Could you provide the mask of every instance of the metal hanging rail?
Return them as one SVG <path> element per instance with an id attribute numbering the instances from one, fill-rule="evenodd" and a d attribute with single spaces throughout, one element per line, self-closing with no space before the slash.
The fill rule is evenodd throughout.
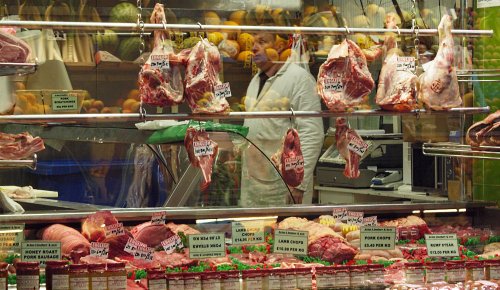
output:
<path id="1" fill-rule="evenodd" d="M 460 144 L 444 142 L 440 142 L 436 143 L 423 143 L 422 150 L 424 155 L 433 156 L 445 157 L 468 158 L 478 159 L 495 160 L 500 160 L 500 147 L 494 146 L 482 146 L 478 148 L 474 148 L 469 145 Z"/>
<path id="2" fill-rule="evenodd" d="M 37 156 L 35 153 L 30 161 L 29 159 L 25 160 L 0 160 L 0 168 L 15 168 L 26 167 L 31 169 L 34 170 L 36 169 L 37 161 Z"/>
<path id="3" fill-rule="evenodd" d="M 411 115 L 420 116 L 426 114 L 434 115 L 445 114 L 473 114 L 488 113 L 491 107 L 487 106 L 485 107 L 466 107 L 456 108 L 446 111 L 427 111 L 423 109 L 406 112 L 397 112 L 378 110 L 362 110 L 350 112 L 308 111 L 273 111 L 251 112 L 232 112 L 226 115 L 216 114 L 195 114 L 187 113 L 165 114 L 143 114 L 137 113 L 119 114 L 115 113 L 107 114 L 58 114 L 36 115 L 4 115 L 0 116 L 0 124 L 11 123 L 65 123 L 69 124 L 74 123 L 88 123 L 125 122 L 137 122 L 155 120 L 198 120 L 231 119 L 262 118 L 264 117 L 271 118 L 319 117 L 328 117 L 351 116 L 353 117 L 395 115 Z"/>
<path id="4" fill-rule="evenodd" d="M 183 24 L 150 24 L 128 23 L 94 22 L 75 22 L 53 21 L 31 21 L 9 20 L 1 20 L 1 25 L 27 28 L 32 29 L 52 29 L 69 30 L 73 29 L 82 30 L 96 30 L 103 29 L 126 30 L 139 30 L 144 27 L 144 31 L 163 30 L 161 29 L 201 32 L 218 32 L 222 31 L 233 32 L 238 32 L 242 31 L 249 32 L 257 32 L 296 33 L 322 35 L 363 33 L 366 34 L 383 34 L 387 32 L 391 32 L 406 35 L 413 35 L 418 31 L 414 29 L 399 29 L 371 28 L 321 27 L 299 27 L 277 26 L 252 26 L 244 25 L 240 26 L 224 25 Z M 456 29 L 451 31 L 454 36 L 478 37 L 493 36 L 493 30 L 474 30 Z M 438 29 L 418 29 L 419 36 L 432 36 L 438 34 Z"/>

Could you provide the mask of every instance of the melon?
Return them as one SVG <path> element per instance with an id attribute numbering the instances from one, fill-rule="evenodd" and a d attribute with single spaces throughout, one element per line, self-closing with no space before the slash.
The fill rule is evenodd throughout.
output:
<path id="1" fill-rule="evenodd" d="M 137 21 L 138 8 L 135 5 L 128 2 L 121 2 L 113 7 L 110 12 L 109 17 L 110 22 L 129 23 L 136 23 Z"/>
<path id="2" fill-rule="evenodd" d="M 118 37 L 116 33 L 114 31 L 110 30 L 105 30 L 104 33 L 98 32 L 94 35 L 93 36 L 94 43 L 96 44 L 98 52 L 99 51 L 106 51 L 112 54 L 115 54 L 120 42 Z"/>
<path id="3" fill-rule="evenodd" d="M 140 39 L 139 37 L 127 37 L 129 38 L 124 38 L 120 43 L 118 50 L 118 55 L 121 60 L 127 60 L 132 61 L 138 58 L 139 57 Z"/>

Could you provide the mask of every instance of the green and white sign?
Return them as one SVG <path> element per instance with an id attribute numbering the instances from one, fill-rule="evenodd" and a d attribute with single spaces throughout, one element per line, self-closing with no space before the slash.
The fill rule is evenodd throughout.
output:
<path id="1" fill-rule="evenodd" d="M 426 234 L 425 237 L 428 255 L 431 257 L 454 257 L 459 256 L 458 242 L 456 234 Z"/>
<path id="2" fill-rule="evenodd" d="M 274 245 L 274 253 L 279 253 L 299 255 L 307 256 L 308 242 L 308 232 L 306 231 L 285 230 L 281 229 L 275 230 Z"/>
<path id="3" fill-rule="evenodd" d="M 24 232 L 25 224 L 13 224 L 11 225 L 0 225 L 0 251 L 10 251 L 19 252 L 21 248 L 21 242 L 24 241 Z"/>
<path id="4" fill-rule="evenodd" d="M 392 250 L 395 248 L 396 228 L 394 227 L 389 227 L 367 226 L 363 226 L 360 230 L 360 238 L 361 244 L 360 246 L 361 250 Z"/>
<path id="5" fill-rule="evenodd" d="M 198 234 L 188 235 L 189 243 L 189 255 L 191 259 L 198 259 L 216 257 L 225 257 L 226 253 L 225 244 L 225 233 L 210 233 L 208 234 Z"/>
<path id="6" fill-rule="evenodd" d="M 264 227 L 264 221 L 237 221 L 232 223 L 232 245 L 251 244 L 256 244 L 265 242 Z"/>
<path id="7" fill-rule="evenodd" d="M 42 266 L 45 265 L 45 262 L 51 260 L 61 260 L 61 242 L 53 241 L 27 241 L 21 243 L 21 257 L 22 261 L 39 261 Z"/>
<path id="8" fill-rule="evenodd" d="M 53 94 L 52 95 L 52 110 L 55 111 L 76 110 L 78 109 L 78 98 L 76 94 L 72 93 L 55 93 Z"/>

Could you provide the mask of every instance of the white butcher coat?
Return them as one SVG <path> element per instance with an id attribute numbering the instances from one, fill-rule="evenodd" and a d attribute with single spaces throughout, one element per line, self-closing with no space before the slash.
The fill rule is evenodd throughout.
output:
<path id="1" fill-rule="evenodd" d="M 247 90 L 245 105 L 247 111 L 290 111 L 290 104 L 295 111 L 316 111 L 321 110 L 320 98 L 316 91 L 316 82 L 313 76 L 301 67 L 293 63 L 286 62 L 275 75 L 267 80 L 258 97 L 259 79 L 260 70 L 252 79 Z M 286 186 L 267 159 L 263 161 L 262 154 L 251 148 L 244 152 L 243 157 L 241 193 L 240 203 L 244 206 L 265 205 L 285 205 L 289 195 Z M 296 188 L 305 191 L 304 203 L 311 202 L 313 187 L 313 172 L 323 144 L 324 134 L 322 118 L 295 118 L 299 134 L 304 161 L 304 181 Z M 282 140 L 291 125 L 290 118 L 254 118 L 245 120 L 244 125 L 250 128 L 247 138 L 251 141 L 269 158 L 282 146 Z"/>

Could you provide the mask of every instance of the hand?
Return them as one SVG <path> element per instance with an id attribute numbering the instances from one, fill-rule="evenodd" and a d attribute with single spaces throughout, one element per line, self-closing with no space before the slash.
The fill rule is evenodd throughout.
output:
<path id="1" fill-rule="evenodd" d="M 303 199 L 304 191 L 301 190 L 296 188 L 290 188 L 291 193 L 296 204 L 302 204 Z"/>

